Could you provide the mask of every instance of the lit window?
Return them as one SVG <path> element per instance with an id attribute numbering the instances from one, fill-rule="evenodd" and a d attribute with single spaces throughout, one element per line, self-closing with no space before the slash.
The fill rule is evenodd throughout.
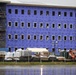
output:
<path id="1" fill-rule="evenodd" d="M 73 25 L 71 24 L 70 24 L 70 25 L 71 30 Z"/>
<path id="2" fill-rule="evenodd" d="M 9 34 L 8 37 L 8 39 L 11 39 L 12 37 L 13 36 Z"/>
<path id="3" fill-rule="evenodd" d="M 24 39 L 24 35 L 21 35 L 21 39 L 23 40 Z"/>
<path id="4" fill-rule="evenodd" d="M 66 40 L 66 36 L 64 36 L 64 40 Z"/>
<path id="5" fill-rule="evenodd" d="M 64 24 L 64 28 L 68 27 L 66 26 L 68 25 Z"/>
<path id="6" fill-rule="evenodd" d="M 43 36 L 41 34 L 40 39 L 41 40 L 43 40 Z"/>
<path id="7" fill-rule="evenodd" d="M 64 16 L 67 16 L 67 12 L 64 12 Z"/>
<path id="8" fill-rule="evenodd" d="M 37 26 L 37 23 L 34 23 L 34 28 L 38 27 Z"/>
<path id="9" fill-rule="evenodd" d="M 35 34 L 34 36 L 34 40 L 38 39 L 37 38 Z"/>
<path id="10" fill-rule="evenodd" d="M 29 36 L 28 34 L 27 39 L 30 40 L 31 38 L 30 34 Z"/>
<path id="11" fill-rule="evenodd" d="M 21 14 L 24 14 L 24 10 L 21 10 Z"/>
<path id="12" fill-rule="evenodd" d="M 46 23 L 46 28 L 49 28 L 49 23 Z"/>
<path id="13" fill-rule="evenodd" d="M 18 26 L 18 22 L 15 22 L 15 26 L 17 27 Z"/>
<path id="14" fill-rule="evenodd" d="M 18 9 L 15 9 L 15 14 L 18 14 Z"/>
<path id="15" fill-rule="evenodd" d="M 15 35 L 15 39 L 18 39 L 18 35 Z"/>
<path id="16" fill-rule="evenodd" d="M 55 11 L 52 11 L 52 16 L 55 16 Z"/>
<path id="17" fill-rule="evenodd" d="M 49 15 L 49 11 L 46 11 L 46 15 Z"/>
<path id="18" fill-rule="evenodd" d="M 40 28 L 43 28 L 43 23 L 40 23 Z"/>
<path id="19" fill-rule="evenodd" d="M 37 10 L 34 10 L 34 15 L 37 15 Z"/>
<path id="20" fill-rule="evenodd" d="M 11 9 L 8 9 L 8 13 L 11 14 L 12 13 Z"/>
<path id="21" fill-rule="evenodd" d="M 52 40 L 55 40 L 55 36 L 52 36 Z"/>
<path id="22" fill-rule="evenodd" d="M 32 14 L 31 13 L 30 9 L 29 11 L 28 9 L 28 15 Z"/>
<path id="23" fill-rule="evenodd" d="M 12 24 L 11 22 L 8 22 L 8 25 L 9 27 L 13 25 Z"/>
<path id="24" fill-rule="evenodd" d="M 24 22 L 22 22 L 21 25 L 21 27 L 24 27 Z"/>
<path id="25" fill-rule="evenodd" d="M 58 12 L 58 16 L 61 16 L 61 12 Z"/>
<path id="26" fill-rule="evenodd" d="M 40 15 L 44 14 L 43 13 L 43 11 L 40 11 Z"/>
<path id="27" fill-rule="evenodd" d="M 73 40 L 72 36 L 70 36 L 70 40 Z"/>
<path id="28" fill-rule="evenodd" d="M 30 27 L 30 23 L 28 23 L 28 29 Z"/>
<path id="29" fill-rule="evenodd" d="M 58 24 L 58 28 L 61 28 L 61 24 Z"/>
<path id="30" fill-rule="evenodd" d="M 49 40 L 49 36 L 46 36 L 46 40 Z"/>
<path id="31" fill-rule="evenodd" d="M 55 28 L 55 24 L 52 24 L 52 28 Z"/>
<path id="32" fill-rule="evenodd" d="M 61 36 L 58 36 L 58 40 L 61 40 Z"/>
<path id="33" fill-rule="evenodd" d="M 70 17 L 74 16 L 73 15 L 72 11 L 71 13 L 70 11 Z"/>

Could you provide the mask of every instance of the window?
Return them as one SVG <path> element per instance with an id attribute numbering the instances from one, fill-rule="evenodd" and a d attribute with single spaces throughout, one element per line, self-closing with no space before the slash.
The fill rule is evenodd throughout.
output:
<path id="1" fill-rule="evenodd" d="M 15 9 L 15 14 L 18 14 L 18 9 Z"/>
<path id="2" fill-rule="evenodd" d="M 15 26 L 17 27 L 18 26 L 18 22 L 15 22 Z"/>
<path id="3" fill-rule="evenodd" d="M 43 28 L 43 23 L 40 23 L 40 28 Z"/>
<path id="4" fill-rule="evenodd" d="M 52 36 L 52 40 L 55 40 L 55 36 Z"/>
<path id="5" fill-rule="evenodd" d="M 64 40 L 66 40 L 66 36 L 64 36 Z"/>
<path id="6" fill-rule="evenodd" d="M 55 52 L 55 48 L 52 48 L 52 52 Z"/>
<path id="7" fill-rule="evenodd" d="M 46 28 L 49 28 L 49 23 L 46 23 Z"/>
<path id="8" fill-rule="evenodd" d="M 22 22 L 21 25 L 21 27 L 24 27 L 24 22 Z"/>
<path id="9" fill-rule="evenodd" d="M 61 28 L 61 24 L 58 24 L 58 28 Z"/>
<path id="10" fill-rule="evenodd" d="M 12 13 L 11 9 L 8 9 L 8 13 L 11 14 Z"/>
<path id="11" fill-rule="evenodd" d="M 55 24 L 52 24 L 52 28 L 55 28 Z"/>
<path id="12" fill-rule="evenodd" d="M 72 11 L 71 13 L 70 11 L 70 17 L 74 16 L 73 15 Z"/>
<path id="13" fill-rule="evenodd" d="M 30 23 L 28 23 L 28 29 L 30 27 Z"/>
<path id="14" fill-rule="evenodd" d="M 73 25 L 71 24 L 70 24 L 70 25 L 71 30 Z"/>
<path id="15" fill-rule="evenodd" d="M 28 9 L 28 15 L 32 14 L 31 13 L 30 9 L 29 11 Z"/>
<path id="16" fill-rule="evenodd" d="M 11 39 L 12 37 L 10 33 L 8 36 L 8 39 Z"/>
<path id="17" fill-rule="evenodd" d="M 11 27 L 12 25 L 12 23 L 10 22 L 8 22 L 8 26 Z"/>
<path id="18" fill-rule="evenodd" d="M 15 50 L 16 52 L 17 48 L 15 48 Z"/>
<path id="19" fill-rule="evenodd" d="M 61 12 L 58 12 L 58 16 L 61 16 Z"/>
<path id="20" fill-rule="evenodd" d="M 38 39 L 37 38 L 35 34 L 34 36 L 34 40 Z"/>
<path id="21" fill-rule="evenodd" d="M 58 36 L 58 40 L 61 40 L 61 36 Z"/>
<path id="22" fill-rule="evenodd" d="M 49 15 L 49 11 L 46 11 L 46 16 Z"/>
<path id="23" fill-rule="evenodd" d="M 9 48 L 9 52 L 11 52 L 11 48 L 9 46 L 8 50 Z"/>
<path id="24" fill-rule="evenodd" d="M 22 48 L 20 49 L 24 50 L 24 48 Z"/>
<path id="25" fill-rule="evenodd" d="M 70 36 L 70 40 L 73 40 L 72 36 Z"/>
<path id="26" fill-rule="evenodd" d="M 24 14 L 24 10 L 21 10 L 21 14 Z"/>
<path id="27" fill-rule="evenodd" d="M 64 28 L 68 27 L 66 26 L 68 25 L 64 24 Z"/>
<path id="28" fill-rule="evenodd" d="M 24 35 L 22 33 L 21 37 L 22 41 L 24 39 Z"/>
<path id="29" fill-rule="evenodd" d="M 49 36 L 46 36 L 46 40 L 49 40 Z"/>
<path id="30" fill-rule="evenodd" d="M 27 39 L 30 40 L 31 38 L 30 34 L 29 36 L 28 34 Z"/>
<path id="31" fill-rule="evenodd" d="M 37 23 L 34 23 L 34 28 L 38 27 L 37 26 Z"/>
<path id="32" fill-rule="evenodd" d="M 63 49 L 66 51 L 66 48 Z"/>
<path id="33" fill-rule="evenodd" d="M 67 16 L 67 12 L 64 12 L 64 16 Z"/>
<path id="34" fill-rule="evenodd" d="M 44 14 L 43 13 L 43 11 L 40 11 L 40 15 Z"/>
<path id="35" fill-rule="evenodd" d="M 15 35 L 15 39 L 18 39 L 18 35 Z"/>
<path id="36" fill-rule="evenodd" d="M 43 40 L 43 36 L 41 34 L 40 39 L 41 40 Z"/>
<path id="37" fill-rule="evenodd" d="M 55 11 L 52 11 L 52 16 L 55 16 Z"/>
<path id="38" fill-rule="evenodd" d="M 37 15 L 37 10 L 34 10 L 34 15 Z"/>

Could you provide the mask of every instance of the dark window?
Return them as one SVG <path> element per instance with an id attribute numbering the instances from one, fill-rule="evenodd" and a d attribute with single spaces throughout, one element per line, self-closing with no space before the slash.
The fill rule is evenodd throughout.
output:
<path id="1" fill-rule="evenodd" d="M 12 13 L 11 9 L 8 9 L 8 13 L 11 14 Z"/>
<path id="2" fill-rule="evenodd" d="M 35 36 L 37 35 L 34 35 L 34 39 L 35 41 L 37 37 Z"/>
<path id="3" fill-rule="evenodd" d="M 52 36 L 52 40 L 55 40 L 55 36 Z"/>
<path id="4" fill-rule="evenodd" d="M 49 40 L 49 36 L 46 36 L 46 40 Z"/>
<path id="5" fill-rule="evenodd" d="M 16 52 L 17 48 L 15 48 L 15 50 Z"/>
<path id="6" fill-rule="evenodd" d="M 32 14 L 31 13 L 30 9 L 29 11 L 28 9 L 28 15 Z"/>
<path id="7" fill-rule="evenodd" d="M 12 26 L 12 23 L 10 22 L 8 22 L 8 26 Z"/>
<path id="8" fill-rule="evenodd" d="M 72 24 L 70 24 L 70 28 L 72 29 Z"/>
<path id="9" fill-rule="evenodd" d="M 24 14 L 24 10 L 21 10 L 21 14 Z"/>
<path id="10" fill-rule="evenodd" d="M 43 13 L 43 11 L 40 11 L 40 15 L 44 14 Z"/>
<path id="11" fill-rule="evenodd" d="M 73 39 L 71 35 L 70 38 L 71 41 Z"/>
<path id="12" fill-rule="evenodd" d="M 52 28 L 55 28 L 55 24 L 52 24 Z"/>
<path id="13" fill-rule="evenodd" d="M 18 39 L 18 35 L 15 35 L 15 39 Z"/>
<path id="14" fill-rule="evenodd" d="M 73 15 L 72 11 L 71 13 L 70 11 L 70 17 L 74 16 Z"/>
<path id="15" fill-rule="evenodd" d="M 43 36 L 41 34 L 40 39 L 41 40 L 43 40 Z"/>
<path id="16" fill-rule="evenodd" d="M 61 24 L 58 24 L 58 28 L 61 28 Z"/>
<path id="17" fill-rule="evenodd" d="M 23 23 L 22 21 L 21 26 L 24 27 L 24 22 Z"/>
<path id="18" fill-rule="evenodd" d="M 68 25 L 64 24 L 64 28 L 66 28 L 66 26 Z"/>
<path id="19" fill-rule="evenodd" d="M 63 49 L 66 51 L 66 48 Z"/>
<path id="20" fill-rule="evenodd" d="M 66 36 L 64 36 L 64 40 L 66 40 Z"/>
<path id="21" fill-rule="evenodd" d="M 37 10 L 34 10 L 34 15 L 37 15 Z"/>
<path id="22" fill-rule="evenodd" d="M 55 11 L 52 11 L 52 16 L 55 16 Z"/>
<path id="23" fill-rule="evenodd" d="M 15 9 L 15 14 L 18 14 L 18 9 Z"/>
<path id="24" fill-rule="evenodd" d="M 21 35 L 21 39 L 24 39 L 24 35 Z"/>
<path id="25" fill-rule="evenodd" d="M 15 26 L 17 27 L 18 26 L 18 22 L 15 22 Z"/>
<path id="26" fill-rule="evenodd" d="M 8 50 L 9 48 L 9 52 L 11 52 L 11 48 L 9 46 Z"/>
<path id="27" fill-rule="evenodd" d="M 64 16 L 67 16 L 67 12 L 64 12 Z"/>
<path id="28" fill-rule="evenodd" d="M 52 48 L 52 52 L 55 52 L 55 48 Z"/>
<path id="29" fill-rule="evenodd" d="M 49 11 L 46 11 L 46 15 L 49 15 Z"/>
<path id="30" fill-rule="evenodd" d="M 58 16 L 61 16 L 61 12 L 58 12 Z"/>
<path id="31" fill-rule="evenodd" d="M 22 48 L 20 49 L 24 50 L 24 48 Z"/>
<path id="32" fill-rule="evenodd" d="M 61 36 L 58 36 L 58 40 L 61 40 Z"/>
<path id="33" fill-rule="evenodd" d="M 40 28 L 43 28 L 43 23 L 40 23 Z"/>
<path id="34" fill-rule="evenodd" d="M 49 24 L 47 22 L 46 27 L 47 28 L 49 28 Z"/>
<path id="35" fill-rule="evenodd" d="M 28 27 L 30 27 L 30 23 L 28 23 Z"/>
<path id="36" fill-rule="evenodd" d="M 10 35 L 8 35 L 8 39 L 11 39 L 13 37 Z"/>
<path id="37" fill-rule="evenodd" d="M 29 41 L 31 38 L 29 34 L 27 38 L 28 38 Z"/>
<path id="38" fill-rule="evenodd" d="M 37 26 L 37 23 L 34 23 L 34 28 L 38 27 Z"/>

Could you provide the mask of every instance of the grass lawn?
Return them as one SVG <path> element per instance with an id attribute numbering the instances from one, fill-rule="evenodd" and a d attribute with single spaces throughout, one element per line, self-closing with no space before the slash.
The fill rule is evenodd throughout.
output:
<path id="1" fill-rule="evenodd" d="M 8 65 L 12 65 L 10 66 L 15 65 L 22 65 L 20 66 L 24 65 L 22 66 L 33 65 L 76 65 L 76 62 L 0 62 L 0 66 Z"/>

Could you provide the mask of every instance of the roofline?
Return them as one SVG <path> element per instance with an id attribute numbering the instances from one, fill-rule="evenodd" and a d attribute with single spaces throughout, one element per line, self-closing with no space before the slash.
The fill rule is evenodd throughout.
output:
<path id="1" fill-rule="evenodd" d="M 18 3 L 12 3 L 9 1 L 0 1 L 0 3 L 7 3 L 7 5 L 12 5 L 19 6 L 17 5 L 22 6 L 35 6 L 42 7 L 46 7 L 59 8 L 76 8 L 76 6 L 66 6 L 56 5 L 52 5 L 40 4 L 30 4 Z"/>

